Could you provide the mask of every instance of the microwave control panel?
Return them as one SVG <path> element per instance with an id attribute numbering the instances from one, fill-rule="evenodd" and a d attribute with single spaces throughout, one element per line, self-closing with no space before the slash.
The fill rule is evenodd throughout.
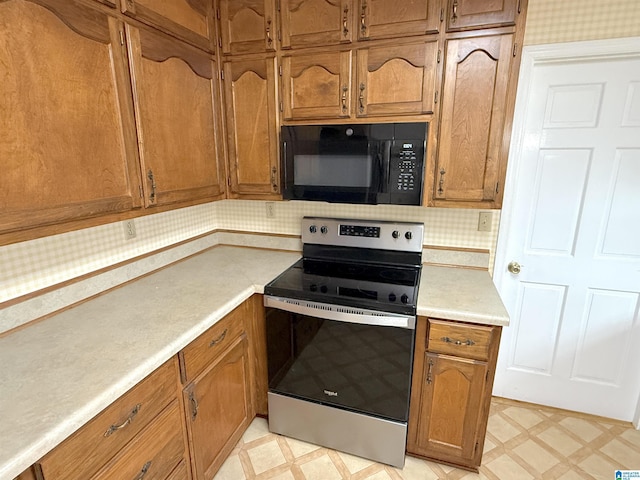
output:
<path id="1" fill-rule="evenodd" d="M 403 204 L 411 204 L 415 199 L 419 200 L 422 194 L 422 182 L 424 166 L 424 141 L 412 140 L 396 140 L 391 147 L 390 157 L 389 180 L 389 192 L 396 202 Z"/>

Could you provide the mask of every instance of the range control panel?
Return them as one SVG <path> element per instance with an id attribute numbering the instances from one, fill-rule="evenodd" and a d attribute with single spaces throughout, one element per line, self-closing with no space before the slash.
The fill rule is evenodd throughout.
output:
<path id="1" fill-rule="evenodd" d="M 424 233 L 424 224 L 420 223 L 360 220 L 313 217 L 304 217 L 302 221 L 302 241 L 306 244 L 313 244 L 367 248 L 412 252 L 422 252 L 422 248 Z"/>

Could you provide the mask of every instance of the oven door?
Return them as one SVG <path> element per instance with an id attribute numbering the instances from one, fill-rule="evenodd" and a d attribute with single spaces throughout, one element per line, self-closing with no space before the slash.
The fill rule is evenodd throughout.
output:
<path id="1" fill-rule="evenodd" d="M 385 313 L 340 306 L 265 296 L 269 387 L 270 392 L 399 422 L 407 422 L 408 414 L 414 343 L 415 316 Z"/>

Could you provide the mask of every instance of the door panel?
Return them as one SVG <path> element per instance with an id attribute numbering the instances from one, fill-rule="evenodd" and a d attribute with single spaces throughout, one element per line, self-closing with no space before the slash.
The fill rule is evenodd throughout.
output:
<path id="1" fill-rule="evenodd" d="M 632 346 L 640 342 L 640 245 L 640 123 L 634 109 L 638 106 L 637 80 L 632 73 L 640 71 L 639 54 L 628 58 L 584 60 L 572 58 L 532 64 L 528 87 L 518 100 L 518 110 L 523 116 L 513 175 L 508 185 L 510 203 L 502 217 L 508 219 L 501 227 L 496 268 L 496 282 L 511 315 L 511 328 L 505 329 L 494 390 L 497 395 L 625 420 L 632 420 L 640 393 L 640 379 Z M 516 261 L 522 265 L 520 275 L 506 273 L 506 262 Z"/>

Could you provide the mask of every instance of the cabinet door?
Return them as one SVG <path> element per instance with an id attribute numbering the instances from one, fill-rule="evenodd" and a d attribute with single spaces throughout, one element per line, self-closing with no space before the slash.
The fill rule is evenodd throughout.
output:
<path id="1" fill-rule="evenodd" d="M 359 40 L 385 38 L 402 37 L 432 33 L 437 33 L 440 25 L 441 8 L 439 0 L 404 0 L 400 1 L 390 0 L 359 0 L 358 23 L 358 36 Z"/>
<path id="2" fill-rule="evenodd" d="M 222 51 L 226 54 L 258 53 L 268 51 L 274 51 L 276 47 L 276 37 L 277 33 L 275 0 L 219 0 L 219 13 Z"/>
<path id="3" fill-rule="evenodd" d="M 495 26 L 514 25 L 517 15 L 521 9 L 521 0 L 447 0 L 447 31 L 451 31 L 475 28 L 481 28 Z"/>
<path id="4" fill-rule="evenodd" d="M 228 152 L 232 194 L 239 195 L 258 195 L 279 194 L 278 157 L 278 113 L 276 109 L 276 99 L 275 58 L 227 62 L 224 66 L 224 84 L 225 90 Z"/>
<path id="5" fill-rule="evenodd" d="M 331 118 L 350 117 L 351 87 L 350 75 L 351 69 L 352 55 L 350 51 L 344 52 L 333 52 L 286 56 L 282 58 L 283 73 L 282 77 L 283 91 L 284 115 L 285 120 L 298 119 Z"/>
<path id="6" fill-rule="evenodd" d="M 431 41 L 415 44 L 367 48 L 358 50 L 357 55 L 358 72 L 357 79 L 357 116 L 414 114 L 433 113 L 434 101 L 437 55 L 437 41 Z"/>
<path id="7" fill-rule="evenodd" d="M 2 100 L 0 111 L 0 155 L 2 166 L 0 177 L 0 231 L 8 231 L 131 210 L 142 205 L 139 190 L 140 183 L 129 79 L 126 64 L 126 48 L 120 45 L 121 23 L 99 11 L 71 0 L 0 1 L 0 96 Z"/>
<path id="8" fill-rule="evenodd" d="M 122 12 L 143 22 L 174 34 L 191 43 L 207 50 L 211 51 L 215 45 L 214 12 L 210 1 L 204 0 L 177 0 L 169 1 L 147 0 L 121 0 Z"/>
<path id="9" fill-rule="evenodd" d="M 233 345 L 194 381 L 184 390 L 184 399 L 187 410 L 187 425 L 192 447 L 192 461 L 195 480 L 211 479 L 241 436 L 253 418 L 251 398 L 251 384 L 249 368 L 248 342 L 246 334 L 242 334 Z"/>
<path id="10" fill-rule="evenodd" d="M 352 42 L 353 0 L 281 0 L 281 27 L 282 37 L 281 44 L 283 48 L 326 45 Z"/>
<path id="11" fill-rule="evenodd" d="M 456 463 L 471 463 L 476 454 L 482 454 L 477 449 L 481 447 L 475 443 L 485 396 L 485 380 L 487 372 L 487 363 L 473 360 L 436 354 L 427 352 L 425 356 L 422 381 L 422 393 L 420 403 L 416 446 L 418 454 Z"/>
<path id="12" fill-rule="evenodd" d="M 502 175 L 506 152 L 503 142 L 510 65 L 512 61 L 512 35 L 493 36 L 448 40 L 446 47 L 445 74 L 443 92 L 439 148 L 435 176 L 433 199 L 445 201 L 441 203 L 467 202 L 467 206 L 499 208 L 499 180 Z"/>
<path id="13" fill-rule="evenodd" d="M 144 180 L 145 198 L 148 206 L 169 204 L 187 201 L 204 201 L 221 196 L 224 191 L 223 155 L 219 141 L 222 137 L 220 131 L 218 89 L 216 80 L 217 68 L 211 56 L 185 44 L 150 31 L 127 26 L 127 33 L 131 62 L 140 154 Z"/>

